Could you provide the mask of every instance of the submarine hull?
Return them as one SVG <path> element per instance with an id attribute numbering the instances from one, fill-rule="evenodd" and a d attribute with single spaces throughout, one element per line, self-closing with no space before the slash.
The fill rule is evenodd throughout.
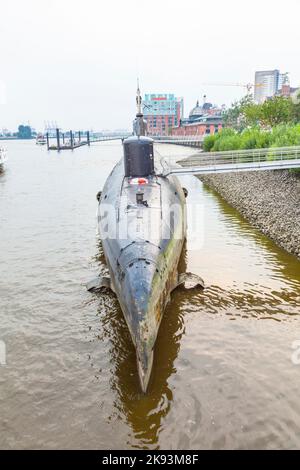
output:
<path id="1" fill-rule="evenodd" d="M 98 226 L 104 253 L 111 279 L 111 286 L 116 294 L 136 349 L 138 371 L 142 390 L 146 392 L 152 369 L 154 347 L 164 310 L 170 298 L 171 292 L 178 284 L 178 265 L 186 235 L 186 209 L 185 196 L 178 179 L 174 176 L 164 177 L 155 174 L 142 178 L 125 177 L 123 158 L 113 169 L 105 184 L 99 201 L 98 212 Z"/>

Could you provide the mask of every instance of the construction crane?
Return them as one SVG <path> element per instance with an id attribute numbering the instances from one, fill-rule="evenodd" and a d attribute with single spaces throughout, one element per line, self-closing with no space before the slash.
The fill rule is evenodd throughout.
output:
<path id="1" fill-rule="evenodd" d="M 224 86 L 237 87 L 241 87 L 246 88 L 247 92 L 249 93 L 251 92 L 253 88 L 257 88 L 262 87 L 265 85 L 261 83 L 257 84 L 247 83 L 248 84 L 234 83 L 204 83 L 201 85 L 206 86 Z"/>

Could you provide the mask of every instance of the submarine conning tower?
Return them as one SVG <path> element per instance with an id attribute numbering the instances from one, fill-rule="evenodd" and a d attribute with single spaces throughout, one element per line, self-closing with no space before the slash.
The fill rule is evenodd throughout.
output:
<path id="1" fill-rule="evenodd" d="M 123 141 L 125 177 L 144 177 L 149 176 L 155 173 L 154 168 L 154 151 L 153 147 L 154 141 L 150 138 L 145 136 L 146 132 L 146 123 L 143 118 L 142 107 L 142 100 L 138 82 L 136 100 L 137 110 L 136 119 L 134 120 L 133 129 L 135 135 L 128 138 Z"/>
<path id="2" fill-rule="evenodd" d="M 153 140 L 145 136 L 133 136 L 128 138 L 123 142 L 124 155 L 124 159 L 125 177 L 145 177 L 154 174 L 154 161 Z"/>

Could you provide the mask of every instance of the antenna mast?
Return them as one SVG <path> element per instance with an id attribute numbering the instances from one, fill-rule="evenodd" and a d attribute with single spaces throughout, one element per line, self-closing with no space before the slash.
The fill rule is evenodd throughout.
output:
<path id="1" fill-rule="evenodd" d="M 139 137 L 145 135 L 146 135 L 146 123 L 143 118 L 142 105 L 142 99 L 139 84 L 139 80 L 137 80 L 137 90 L 136 99 L 137 111 L 136 118 L 134 121 L 134 134 L 138 136 Z"/>
<path id="2" fill-rule="evenodd" d="M 139 85 L 139 79 L 137 79 L 137 94 L 136 98 L 137 108 L 137 117 L 140 117 L 142 114 L 142 100 Z"/>

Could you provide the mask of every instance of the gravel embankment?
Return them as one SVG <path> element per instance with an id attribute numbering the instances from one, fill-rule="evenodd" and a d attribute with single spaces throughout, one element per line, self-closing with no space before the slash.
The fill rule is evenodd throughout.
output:
<path id="1" fill-rule="evenodd" d="M 201 181 L 216 191 L 231 205 L 235 208 L 254 226 L 289 252 L 300 258 L 300 173 L 292 173 L 286 170 L 279 170 L 277 171 L 269 171 L 210 175 L 200 176 Z"/>

